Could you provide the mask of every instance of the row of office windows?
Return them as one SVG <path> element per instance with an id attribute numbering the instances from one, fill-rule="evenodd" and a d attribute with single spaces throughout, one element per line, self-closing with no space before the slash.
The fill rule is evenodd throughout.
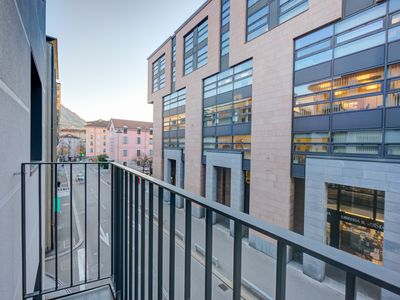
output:
<path id="1" fill-rule="evenodd" d="M 208 63 L 208 20 L 203 21 L 184 37 L 184 75 L 189 74 Z M 247 0 L 247 40 L 249 41 L 257 37 L 268 30 L 270 4 L 271 0 Z M 279 24 L 284 22 L 294 17 L 304 11 L 308 9 L 308 0 L 280 0 L 278 5 L 276 14 L 278 15 Z M 221 32 L 221 56 L 225 56 L 229 53 L 230 41 L 230 33 L 229 29 L 230 17 L 230 0 L 223 0 L 221 10 L 221 29 L 228 25 L 228 29 Z M 157 91 L 165 86 L 165 59 L 164 55 L 153 64 L 153 92 Z M 172 85 L 174 91 L 174 85 L 176 81 L 176 36 L 172 40 Z"/>
<path id="2" fill-rule="evenodd" d="M 201 67 L 207 64 L 208 60 L 208 20 L 205 20 L 196 27 L 189 33 L 184 37 L 184 75 L 189 74 Z"/>
<path id="3" fill-rule="evenodd" d="M 230 40 L 230 0 L 223 0 L 221 6 L 222 4 L 221 11 L 221 57 L 225 56 L 225 55 L 229 54 Z"/>
<path id="4" fill-rule="evenodd" d="M 237 135 L 235 136 L 229 136 L 207 137 L 203 137 L 203 151 L 212 150 L 230 151 L 234 151 L 243 152 L 244 159 L 250 159 L 251 153 L 251 135 Z"/>
<path id="5" fill-rule="evenodd" d="M 165 55 L 162 55 L 158 60 L 154 62 L 152 68 L 153 82 L 152 84 L 153 92 L 155 92 L 165 87 Z"/>
<path id="6" fill-rule="evenodd" d="M 400 106 L 400 64 L 398 63 L 389 66 L 385 77 L 385 68 L 381 67 L 336 77 L 331 80 L 319 81 L 297 86 L 294 87 L 294 117 L 299 117 L 319 115 L 323 115 L 331 113 L 355 111 L 381 108 L 385 106 L 388 107 Z M 386 94 L 384 97 L 385 83 L 386 81 Z"/>
<path id="7" fill-rule="evenodd" d="M 163 127 L 164 137 L 163 144 L 165 148 L 184 148 L 184 137 L 180 136 L 180 135 L 185 128 L 185 113 L 186 93 L 186 89 L 181 89 L 163 98 L 163 109 L 164 113 L 163 120 Z"/>
<path id="8" fill-rule="evenodd" d="M 203 128 L 209 127 L 247 123 L 251 123 L 252 95 L 252 60 L 249 60 L 203 80 Z M 240 151 L 244 153 L 244 159 L 250 159 L 251 135 L 231 135 L 229 136 L 207 137 L 203 137 L 203 151 L 211 150 L 234 151 Z"/>
<path id="9" fill-rule="evenodd" d="M 380 130 L 347 131 L 335 132 L 330 133 L 326 132 L 295 133 L 293 136 L 293 164 L 304 164 L 306 154 L 325 154 L 323 153 L 341 154 L 378 156 L 384 154 L 387 156 L 400 156 L 400 130 L 396 129 L 392 130 L 387 129 L 384 133 Z"/>
<path id="10" fill-rule="evenodd" d="M 234 124 L 246 123 L 251 122 L 251 117 L 252 99 L 251 95 L 252 77 L 252 61 L 250 60 L 236 66 L 204 80 L 203 95 L 203 126 L 205 127 Z M 241 93 L 239 89 L 249 87 L 249 92 L 245 94 Z M 222 100 L 220 100 L 218 96 L 222 96 Z M 228 95 L 224 97 L 221 95 Z"/>
<path id="11" fill-rule="evenodd" d="M 272 10 L 274 6 L 270 5 L 272 1 L 270 0 L 247 0 L 247 41 L 250 41 L 268 31 L 272 26 L 276 26 L 294 17 L 308 9 L 308 0 L 279 0 L 279 4 L 273 12 Z M 272 14 L 276 16 L 277 20 L 277 24 L 270 24 L 271 16 Z"/>
<path id="12" fill-rule="evenodd" d="M 400 10 L 399 0 L 391 0 L 367 10 L 329 26 L 323 28 L 296 40 L 295 45 L 295 71 L 303 69 L 354 53 L 381 45 L 395 41 L 400 39 L 400 13 L 395 11 Z"/>
<path id="13" fill-rule="evenodd" d="M 175 136 L 176 137 L 168 137 L 170 138 L 164 137 L 163 142 L 163 147 L 166 148 L 185 148 L 185 137 L 179 137 L 179 138 Z"/>

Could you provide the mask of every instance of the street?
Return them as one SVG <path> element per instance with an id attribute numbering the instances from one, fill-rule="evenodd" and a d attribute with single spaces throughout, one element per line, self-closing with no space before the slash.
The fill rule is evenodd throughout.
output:
<path id="1" fill-rule="evenodd" d="M 71 184 L 69 168 L 59 167 L 60 181 L 72 188 L 73 198 L 72 228 L 73 232 L 73 283 L 83 282 L 85 278 L 85 243 L 87 247 L 87 280 L 97 279 L 99 266 L 101 276 L 106 276 L 110 273 L 111 249 L 111 188 L 110 184 L 111 180 L 110 171 L 101 169 L 100 184 L 100 225 L 98 229 L 98 171 L 97 166 L 87 165 L 87 234 L 85 238 L 85 183 L 77 183 L 75 179 L 77 174 L 84 174 L 84 165 L 74 165 Z M 276 263 L 274 259 L 249 246 L 247 241 L 244 237 L 242 245 L 242 299 L 273 299 L 275 294 L 275 273 Z M 213 226 L 213 285 L 212 294 L 214 299 L 232 299 L 233 250 L 233 238 L 229 235 L 229 230 L 218 224 Z M 299 264 L 290 261 L 287 268 L 287 299 L 344 299 L 344 286 L 340 283 L 327 280 L 320 283 L 304 275 Z M 204 219 L 198 219 L 192 216 L 192 241 L 191 250 L 192 258 L 191 271 L 192 299 L 204 299 L 204 268 L 205 224 Z M 70 239 L 69 235 L 70 213 L 70 202 L 69 195 L 61 197 L 61 211 L 59 215 L 58 236 L 59 257 L 58 262 L 58 279 L 60 285 L 65 286 L 70 285 Z M 176 209 L 175 270 L 175 299 L 183 299 L 184 287 L 184 209 Z M 163 289 L 166 300 L 168 296 L 169 269 L 169 203 L 164 200 L 163 247 Z M 154 192 L 153 273 L 153 299 L 157 294 L 157 239 L 158 235 L 157 210 L 158 205 L 157 188 Z M 148 243 L 148 186 L 146 186 L 146 218 L 145 273 L 147 286 Z M 55 264 L 54 253 L 50 253 L 46 260 L 46 271 L 51 277 L 55 278 Z M 100 246 L 100 266 L 98 262 L 98 246 Z M 139 261 L 143 258 L 139 255 Z M 374 295 L 369 294 L 373 299 Z"/>

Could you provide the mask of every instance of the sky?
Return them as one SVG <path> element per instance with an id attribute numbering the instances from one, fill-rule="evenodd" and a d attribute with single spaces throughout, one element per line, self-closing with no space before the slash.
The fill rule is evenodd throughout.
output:
<path id="1" fill-rule="evenodd" d="M 147 104 L 147 59 L 151 53 L 167 39 L 205 0 L 62 0 L 48 0 L 47 5 L 47 34 L 54 37 L 58 38 L 59 48 L 59 76 L 62 87 L 61 94 L 61 103 L 87 121 L 91 120 L 116 118 L 148 121 L 152 121 L 152 105 Z"/>

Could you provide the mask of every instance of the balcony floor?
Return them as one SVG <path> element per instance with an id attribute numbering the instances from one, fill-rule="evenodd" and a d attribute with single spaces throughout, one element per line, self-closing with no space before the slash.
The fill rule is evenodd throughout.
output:
<path id="1" fill-rule="evenodd" d="M 73 295 L 60 297 L 61 298 L 54 298 L 56 299 L 75 300 L 79 300 L 83 299 L 88 300 L 114 300 L 113 294 L 108 286 L 104 287 L 102 287 L 92 290 Z"/>

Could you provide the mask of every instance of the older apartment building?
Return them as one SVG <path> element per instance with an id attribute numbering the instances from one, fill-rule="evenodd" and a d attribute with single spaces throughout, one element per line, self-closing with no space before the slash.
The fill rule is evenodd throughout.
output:
<path id="1" fill-rule="evenodd" d="M 212 0 L 205 3 L 170 37 L 148 58 L 148 102 L 154 105 L 154 174 L 158 177 L 258 218 L 305 235 L 381 265 L 394 269 L 399 267 L 399 256 L 400 200 L 400 75 L 400 1 L 354 0 Z M 275 256 L 275 245 L 249 231 L 249 242 L 253 247 Z M 316 278 L 323 278 L 325 266 L 304 256 L 304 271 Z M 194 213 L 201 218 L 204 212 L 198 207 Z M 215 221 L 230 227 L 223 219 L 217 217 Z"/>

